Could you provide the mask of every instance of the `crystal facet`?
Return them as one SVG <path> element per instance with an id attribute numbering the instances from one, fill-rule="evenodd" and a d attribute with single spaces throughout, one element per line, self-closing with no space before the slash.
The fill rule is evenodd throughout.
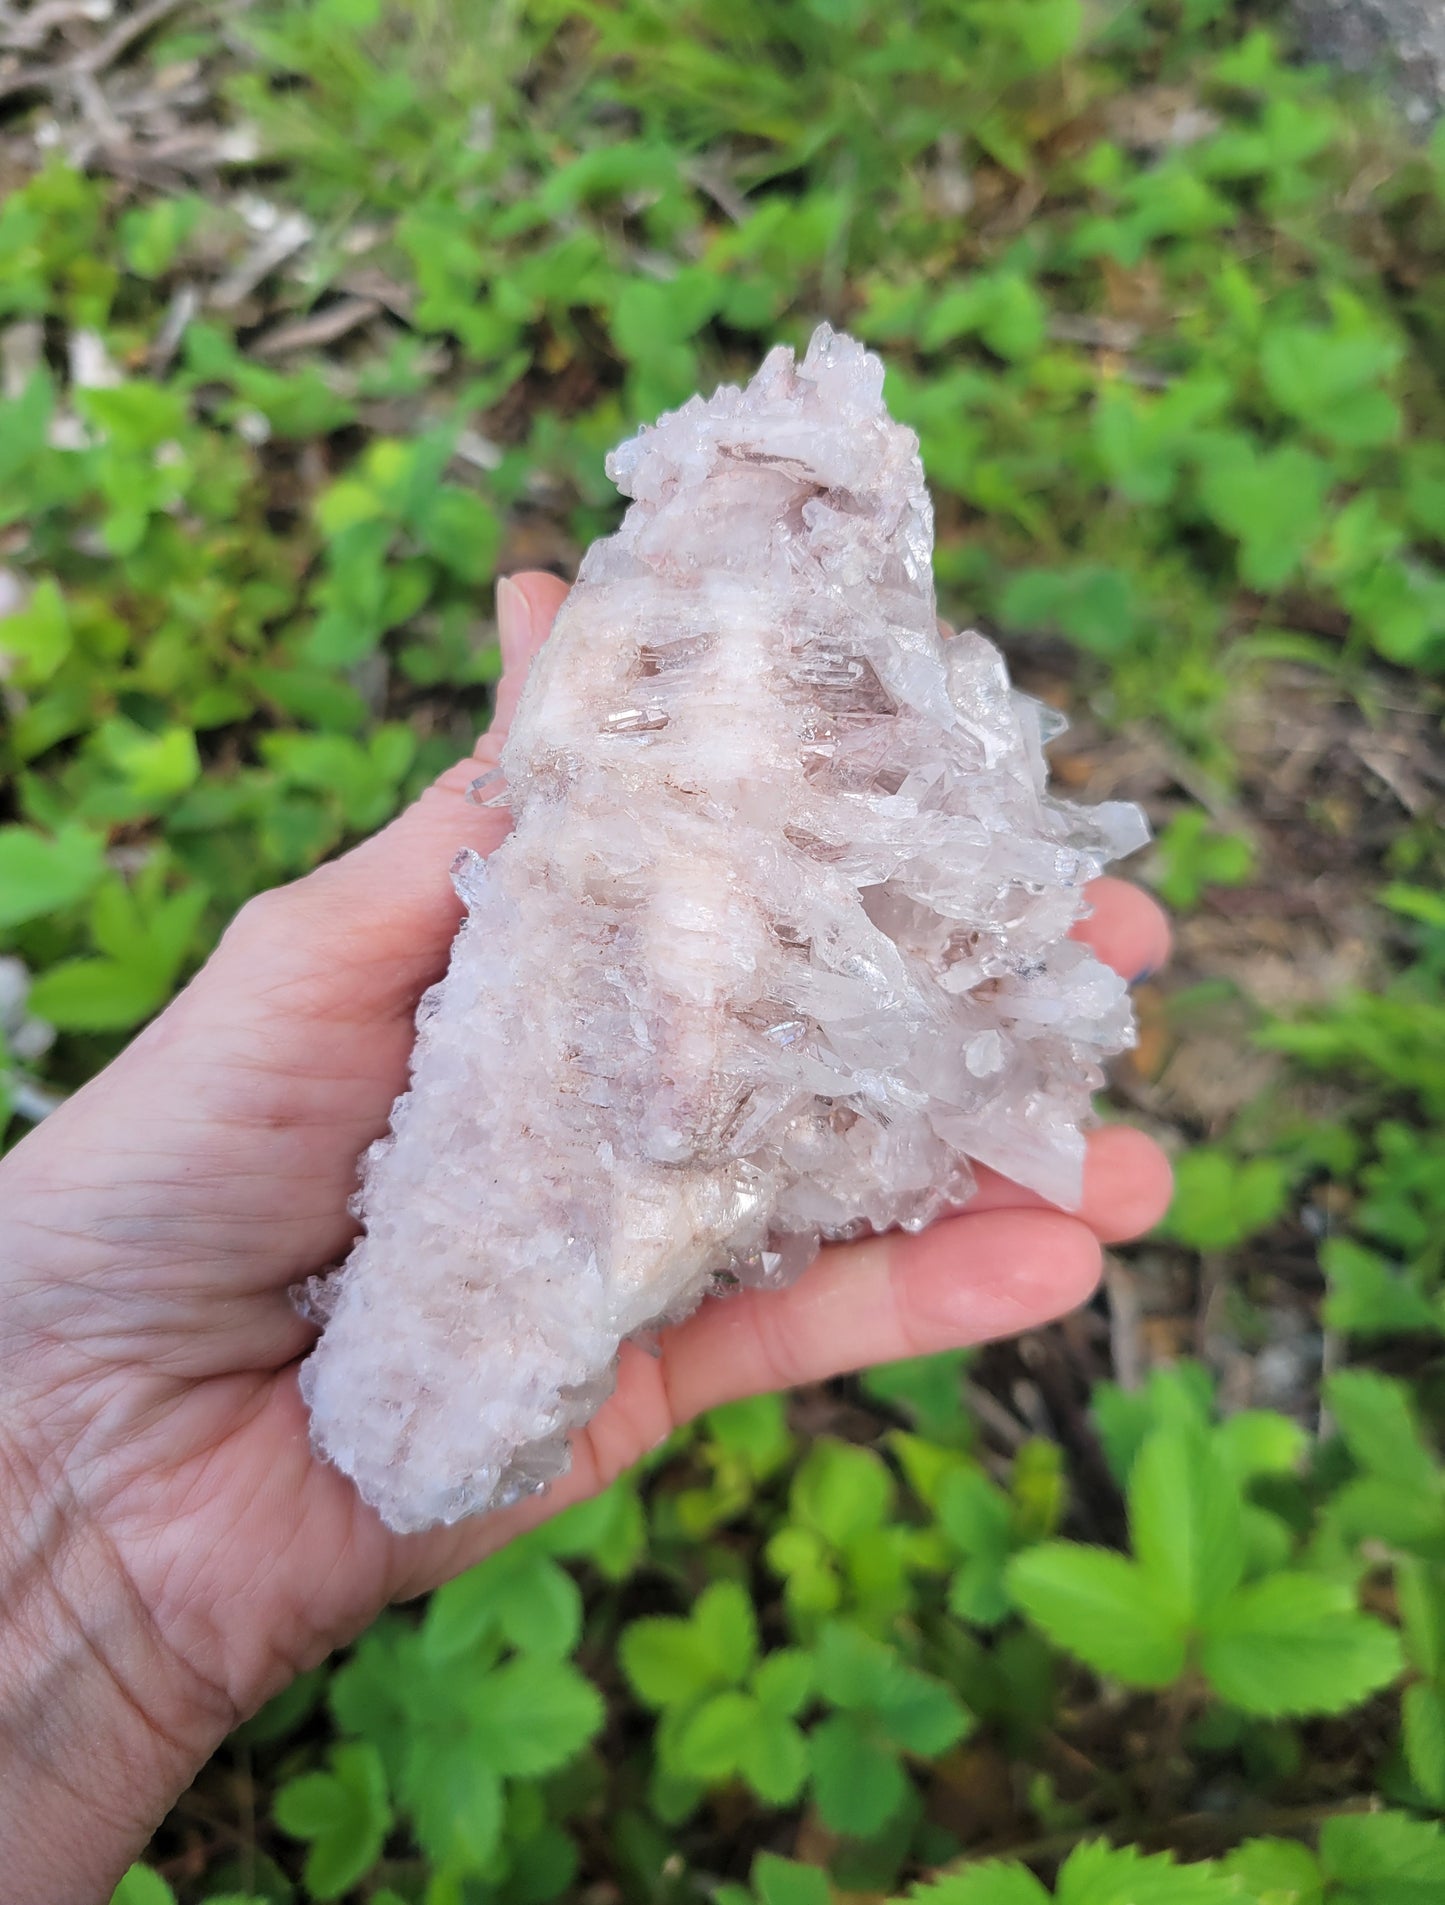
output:
<path id="1" fill-rule="evenodd" d="M 309 1300 L 325 1331 L 302 1373 L 317 1445 L 397 1530 L 448 1522 L 542 1486 L 567 1467 L 566 1436 L 605 1399 L 621 1340 L 686 1312 L 719 1283 L 784 1284 L 829 1240 L 926 1223 L 968 1197 L 977 1160 L 1069 1208 L 1079 1202 L 1085 1122 L 1102 1059 L 1132 1041 L 1125 984 L 1070 937 L 1089 878 L 1147 837 L 1137 809 L 1117 803 L 1086 810 L 1046 795 L 1043 745 L 1058 717 L 1011 689 L 1000 654 L 979 634 L 939 635 L 931 576 L 932 518 L 915 437 L 887 416 L 879 360 L 823 326 L 800 364 L 777 348 L 748 386 L 693 400 L 615 451 L 608 472 L 633 503 L 618 534 L 594 545 L 527 684 L 501 761 L 515 830 L 488 862 L 464 852 L 453 873 L 467 912 L 446 977 L 421 1002 L 411 1087 L 364 1163 L 361 1237 L 345 1267 Z"/>

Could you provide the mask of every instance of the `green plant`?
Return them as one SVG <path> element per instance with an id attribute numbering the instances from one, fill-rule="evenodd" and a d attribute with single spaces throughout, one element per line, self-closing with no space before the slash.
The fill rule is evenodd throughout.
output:
<path id="1" fill-rule="evenodd" d="M 196 14 L 135 53 L 221 89 L 206 112 L 262 158 L 194 191 L 41 152 L 0 207 L 0 602 L 0 1042 L 0 1094 L 11 1131 L 84 1079 L 183 982 L 240 902 L 363 834 L 471 745 L 499 665 L 484 593 L 497 568 L 572 558 L 616 517 L 604 452 L 638 422 L 831 315 L 881 348 L 895 410 L 918 430 L 937 506 L 943 607 L 998 628 L 1025 663 L 1109 725 L 1145 726 L 1191 796 L 1248 818 L 1248 833 L 1178 810 L 1158 843 L 1159 892 L 1185 914 L 1217 887 L 1271 888 L 1278 840 L 1335 826 L 1326 785 L 1252 822 L 1236 704 L 1270 696 L 1282 660 L 1391 728 L 1393 706 L 1436 711 L 1445 651 L 1445 136 L 1404 144 L 1383 107 L 1294 59 L 1279 8 L 1192 0 L 1092 11 L 1071 0 L 532 1 L 480 10 L 448 0 L 305 0 L 250 8 L 225 40 Z M 380 1627 L 240 1730 L 195 1801 L 121 1884 L 118 1905 L 362 1896 L 373 1905 L 526 1905 L 593 1889 L 668 1905 L 821 1905 L 838 1889 L 997 1905 L 1256 1899 L 1263 1905 L 1422 1905 L 1438 1891 L 1445 1787 L 1445 1508 L 1440 1475 L 1445 962 L 1437 825 L 1420 803 L 1368 821 L 1390 862 L 1372 978 L 1257 1030 L 1285 1080 L 1235 1117 L 1189 1127 L 1173 1213 L 1136 1272 L 1205 1273 L 1250 1338 L 1277 1268 L 1339 1369 L 1296 1413 L 1225 1409 L 1198 1364 L 1085 1391 L 1086 1331 L 1047 1382 L 1007 1356 L 928 1358 L 803 1403 L 742 1402 L 681 1437 L 631 1480 Z M 250 256 L 257 195 L 311 235 L 239 305 L 215 294 Z M 294 319 L 328 320 L 376 292 L 377 313 L 321 350 L 271 348 Z"/>
<path id="2" fill-rule="evenodd" d="M 1201 810 L 1191 808 L 1175 816 L 1160 838 L 1158 850 L 1163 869 L 1155 888 L 1170 907 L 1186 909 L 1197 903 L 1204 888 L 1214 885 L 1240 885 L 1250 878 L 1255 868 L 1255 853 L 1247 838 L 1215 829 Z"/>
<path id="3" fill-rule="evenodd" d="M 1268 1158 L 1236 1159 L 1223 1149 L 1199 1146 L 1186 1154 L 1177 1162 L 1175 1196 L 1166 1223 L 1171 1234 L 1199 1251 L 1231 1248 L 1269 1226 L 1285 1208 L 1289 1177 L 1281 1162 Z"/>
<path id="4" fill-rule="evenodd" d="M 1268 1717 L 1343 1711 L 1395 1678 L 1402 1666 L 1398 1640 L 1377 1618 L 1358 1612 L 1351 1583 L 1297 1564 L 1289 1528 L 1248 1496 L 1248 1484 L 1298 1452 L 1267 1423 L 1259 1437 L 1225 1425 L 1213 1432 L 1181 1424 L 1154 1430 L 1143 1442 L 1129 1470 L 1128 1497 L 1132 1559 L 1067 1542 L 1046 1543 L 1019 1556 L 1009 1569 L 1008 1588 L 1025 1613 L 1053 1639 L 1101 1672 L 1141 1687 L 1171 1686 L 1197 1675 L 1209 1691 L 1239 1711 Z"/>
<path id="5" fill-rule="evenodd" d="M 1324 1826 L 1318 1856 L 1296 1843 L 1265 1839 L 1251 1840 L 1226 1859 L 1180 1865 L 1166 1855 L 1147 1857 L 1133 1848 L 1112 1848 L 1098 1841 L 1081 1845 L 1065 1859 L 1052 1892 L 1021 1865 L 1000 1863 L 972 1866 L 919 1889 L 911 1895 L 922 1905 L 1044 1905 L 1051 1897 L 1063 1905 L 1224 1905 L 1239 1899 L 1269 1905 L 1424 1905 L 1437 1883 L 1445 1836 L 1438 1828 L 1394 1812 L 1336 1819 Z"/>
<path id="6" fill-rule="evenodd" d="M 784 1805 L 796 1798 L 807 1776 L 806 1742 L 794 1718 L 811 1696 L 813 1669 L 807 1654 L 782 1648 L 760 1658 L 752 1599 L 740 1585 L 720 1582 L 704 1591 L 688 1617 L 654 1617 L 632 1623 L 622 1635 L 620 1657 L 624 1673 L 641 1701 L 663 1714 L 658 1736 L 658 1779 L 654 1797 L 664 1817 L 686 1814 L 708 1784 L 742 1777 L 765 1802 Z"/>

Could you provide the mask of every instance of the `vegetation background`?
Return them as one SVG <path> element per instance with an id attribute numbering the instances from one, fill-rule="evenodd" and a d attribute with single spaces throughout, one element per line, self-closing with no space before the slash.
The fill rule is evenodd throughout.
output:
<path id="1" fill-rule="evenodd" d="M 1300 64 L 1285 16 L 1258 0 L 303 0 L 250 6 L 48 3 L 0 11 L 0 1112 L 12 1137 L 104 1062 L 195 967 L 236 905 L 370 828 L 473 741 L 497 668 L 490 581 L 520 565 L 570 566 L 616 515 L 602 453 L 637 422 L 832 317 L 885 352 L 893 407 L 919 431 L 938 506 L 943 607 L 1000 633 L 1021 679 L 1074 717 L 1055 764 L 1066 789 L 1144 800 L 1160 837 L 1142 872 L 1178 912 L 1178 970 L 1141 990 L 1142 1035 L 1112 1098 L 1176 1155 L 1180 1191 L 1162 1233 L 1112 1261 L 1098 1302 L 1049 1333 L 716 1414 L 606 1496 L 376 1630 L 241 1729 L 180 1803 L 116 1904 L 317 1900 L 812 1905 L 921 1890 L 930 1905 L 1428 1905 L 1445 1897 L 1445 901 L 1440 886 L 1445 574 L 1445 131 L 1408 133 L 1387 96 Z"/>

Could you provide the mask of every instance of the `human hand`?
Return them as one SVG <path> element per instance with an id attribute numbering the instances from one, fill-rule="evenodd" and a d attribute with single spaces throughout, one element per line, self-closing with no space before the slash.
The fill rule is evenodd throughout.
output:
<path id="1" fill-rule="evenodd" d="M 103 1896 L 173 1798 L 236 1721 L 371 1620 L 382 1607 L 446 1579 L 537 1520 L 602 1486 L 693 1414 L 731 1398 L 1027 1329 L 1085 1300 L 1097 1277 L 1100 1246 L 1146 1230 L 1168 1202 L 1168 1166 L 1146 1138 L 1117 1126 L 1092 1135 L 1083 1210 L 1066 1216 L 987 1171 L 969 1208 L 920 1236 L 893 1235 L 829 1249 L 790 1291 L 740 1293 L 665 1333 L 657 1359 L 625 1346 L 615 1396 L 574 1440 L 572 1473 L 548 1494 L 483 1519 L 409 1538 L 389 1534 L 343 1475 L 313 1458 L 295 1373 L 313 1333 L 290 1306 L 288 1287 L 346 1254 L 356 1162 L 404 1086 L 418 996 L 443 971 L 460 912 L 446 873 L 457 848 L 493 849 L 507 819 L 462 799 L 471 780 L 494 764 L 525 673 L 566 591 L 553 577 L 530 574 L 498 589 L 505 671 L 493 731 L 394 824 L 343 858 L 246 906 L 197 980 L 113 1064 L 0 1163 L 0 1718 L 7 1735 L 0 1832 L 15 1896 L 89 1902 Z M 1168 931 L 1154 903 L 1121 881 L 1100 880 L 1079 936 L 1127 977 L 1162 962 Z"/>

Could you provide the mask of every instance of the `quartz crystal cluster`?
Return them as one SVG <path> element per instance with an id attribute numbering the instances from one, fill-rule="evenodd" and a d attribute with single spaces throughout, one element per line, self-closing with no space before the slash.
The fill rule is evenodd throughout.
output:
<path id="1" fill-rule="evenodd" d="M 360 1237 L 347 1264 L 313 1295 L 326 1327 L 302 1374 L 317 1445 L 399 1531 L 451 1521 L 540 1486 L 567 1466 L 566 1438 L 606 1397 L 621 1340 L 688 1311 L 712 1288 L 786 1283 L 827 1240 L 926 1223 L 969 1198 L 976 1160 L 1068 1207 L 1080 1199 L 1084 1122 L 1103 1059 L 1132 1040 L 1123 982 L 1070 937 L 1090 877 L 1146 838 L 1138 810 L 1115 803 L 1087 810 L 1047 795 L 1043 747 L 1059 717 L 1011 689 L 999 652 L 979 634 L 939 634 L 931 573 L 932 519 L 915 437 L 887 415 L 879 360 L 824 326 L 801 361 L 777 348 L 749 385 L 691 401 L 615 451 L 608 472 L 633 502 L 618 533 L 593 547 L 528 682 L 501 762 L 515 829 L 489 861 L 465 854 L 454 871 L 467 911 L 446 976 L 422 1001 L 410 1088 L 364 1162 Z"/>

